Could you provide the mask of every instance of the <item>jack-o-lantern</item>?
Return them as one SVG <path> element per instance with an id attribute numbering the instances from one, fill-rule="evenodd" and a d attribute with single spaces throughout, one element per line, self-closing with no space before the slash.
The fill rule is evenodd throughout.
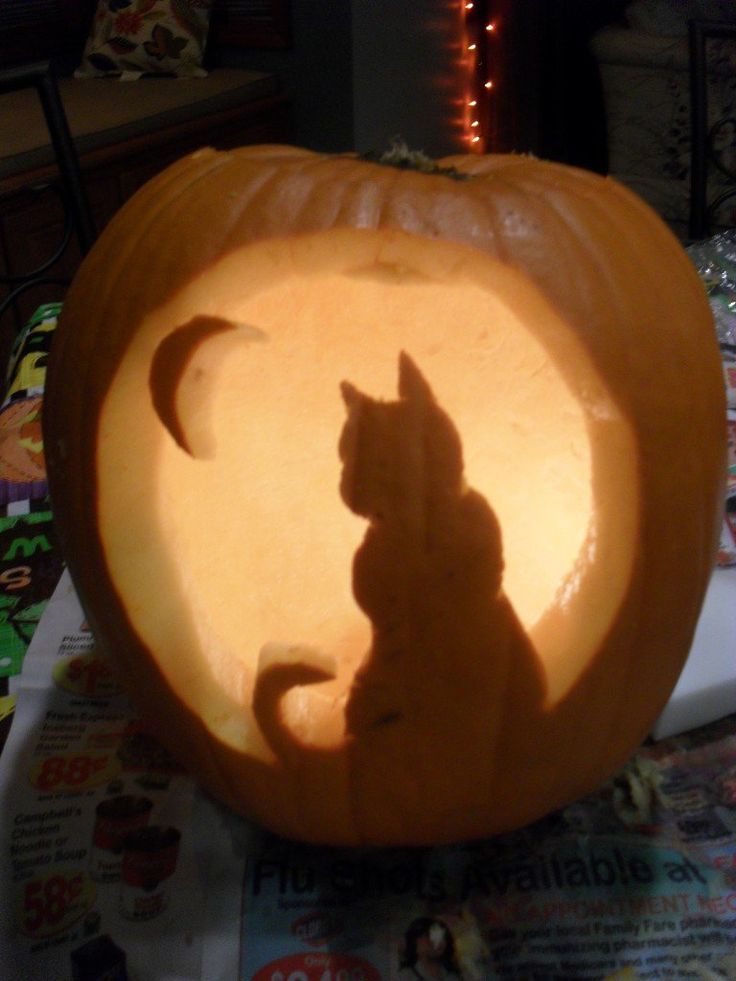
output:
<path id="1" fill-rule="evenodd" d="M 107 227 L 71 287 L 54 344 L 44 419 L 52 500 L 68 562 L 100 646 L 116 660 L 144 716 L 205 787 L 235 809 L 284 835 L 327 843 L 436 843 L 487 835 L 522 825 L 594 788 L 629 756 L 664 705 L 687 654 L 714 558 L 724 472 L 725 418 L 721 370 L 708 305 L 695 270 L 674 237 L 644 204 L 610 179 L 520 156 L 457 157 L 417 171 L 283 147 L 255 147 L 225 153 L 203 150 L 175 164 L 139 191 Z"/>

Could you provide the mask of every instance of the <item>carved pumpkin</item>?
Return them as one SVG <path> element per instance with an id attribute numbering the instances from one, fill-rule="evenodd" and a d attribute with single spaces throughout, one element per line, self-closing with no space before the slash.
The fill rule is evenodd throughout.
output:
<path id="1" fill-rule="evenodd" d="M 687 654 L 711 569 L 720 516 L 725 420 L 721 370 L 707 302 L 690 261 L 667 229 L 644 204 L 611 180 L 521 156 L 457 157 L 424 172 L 282 147 L 255 147 L 225 153 L 203 150 L 177 163 L 140 190 L 107 227 L 71 287 L 54 344 L 44 419 L 52 499 L 70 568 L 100 645 L 116 660 L 145 718 L 208 790 L 242 813 L 287 836 L 327 843 L 427 844 L 484 836 L 522 825 L 596 787 L 629 756 L 665 704 Z"/>

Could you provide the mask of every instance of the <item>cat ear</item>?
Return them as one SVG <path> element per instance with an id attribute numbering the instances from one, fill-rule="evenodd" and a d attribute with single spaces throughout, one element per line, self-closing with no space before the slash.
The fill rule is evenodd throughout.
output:
<path id="1" fill-rule="evenodd" d="M 349 504 L 348 497 L 353 495 L 347 491 L 351 487 L 355 463 L 355 457 L 357 450 L 358 432 L 367 398 L 353 385 L 346 380 L 340 383 L 340 389 L 347 412 L 345 422 L 341 431 L 338 443 L 338 452 L 339 458 L 343 463 L 343 471 L 341 479 L 341 494 L 344 500 Z"/>
<path id="2" fill-rule="evenodd" d="M 428 383 L 415 363 L 405 351 L 401 351 L 399 357 L 399 376 L 398 389 L 400 398 L 431 403 L 435 401 L 433 393 Z"/>
<path id="3" fill-rule="evenodd" d="M 355 408 L 362 403 L 366 401 L 366 396 L 361 393 L 356 387 L 349 382 L 343 381 L 340 386 L 342 396 L 348 411 Z"/>

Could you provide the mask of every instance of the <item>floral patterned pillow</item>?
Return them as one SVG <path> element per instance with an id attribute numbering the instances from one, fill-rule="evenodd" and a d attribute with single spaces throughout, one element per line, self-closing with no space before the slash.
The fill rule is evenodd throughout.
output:
<path id="1" fill-rule="evenodd" d="M 99 0 L 80 66 L 75 73 L 77 77 L 119 76 L 125 78 L 138 78 L 143 75 L 206 76 L 202 63 L 213 0 Z"/>

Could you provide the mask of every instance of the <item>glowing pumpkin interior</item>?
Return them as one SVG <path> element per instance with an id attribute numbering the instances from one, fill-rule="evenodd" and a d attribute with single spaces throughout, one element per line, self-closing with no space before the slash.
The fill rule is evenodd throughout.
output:
<path id="1" fill-rule="evenodd" d="M 543 666 L 549 705 L 561 699 L 581 675 L 609 626 L 630 579 L 637 528 L 637 462 L 631 430 L 575 333 L 524 275 L 499 261 L 452 243 L 426 241 L 402 232 L 333 231 L 253 244 L 229 254 L 150 315 L 128 350 L 103 406 L 98 445 L 99 521 L 110 573 L 140 635 L 178 695 L 226 742 L 267 762 L 273 754 L 251 713 L 247 713 L 260 664 L 280 651 L 324 666 L 335 678 L 290 690 L 282 702 L 283 722 L 299 742 L 330 747 L 344 739 L 346 694 L 371 644 L 371 621 L 354 596 L 351 568 L 369 523 L 342 499 L 340 442 L 347 414 L 342 382 L 384 404 L 399 403 L 399 363 L 406 353 L 461 439 L 466 486 L 480 493 L 498 518 L 503 546 L 503 587 Z M 432 490 L 422 451 L 370 459 L 366 441 L 352 449 L 385 489 L 385 506 L 419 516 Z M 424 549 L 421 534 L 407 533 L 403 548 L 408 557 Z M 387 556 L 387 576 L 403 557 L 395 553 Z M 156 475 L 142 484 L 140 472 Z"/>

